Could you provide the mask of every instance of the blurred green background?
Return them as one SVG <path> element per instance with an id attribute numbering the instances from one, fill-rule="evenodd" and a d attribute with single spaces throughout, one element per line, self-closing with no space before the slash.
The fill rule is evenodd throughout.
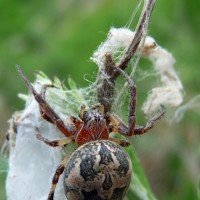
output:
<path id="1" fill-rule="evenodd" d="M 0 6 L 1 10 L 0 15 L 1 22 L 0 29 L 0 145 L 3 144 L 8 126 L 7 121 L 13 112 L 17 110 L 23 109 L 23 102 L 17 97 L 17 93 L 28 91 L 16 72 L 15 65 L 19 64 L 29 79 L 34 81 L 34 71 L 38 69 L 43 71 L 50 77 L 57 76 L 61 79 L 66 80 L 69 74 L 75 80 L 78 86 L 85 86 L 89 83 L 84 78 L 92 80 L 97 72 L 97 67 L 89 59 L 93 52 L 97 47 L 106 37 L 108 31 L 111 26 L 117 27 L 121 27 L 125 26 L 138 2 L 139 1 L 129 0 L 124 1 L 118 0 L 113 1 L 99 0 L 74 0 L 24 1 L 0 0 Z M 141 137 L 135 137 L 135 148 L 149 180 L 153 191 L 158 199 L 169 200 L 193 200 L 198 199 L 198 185 L 200 174 L 200 105 L 194 110 L 188 110 L 180 123 L 170 125 L 163 120 L 159 124 L 151 133 Z M 200 73 L 199 69 L 200 57 L 200 41 L 199 37 L 200 33 L 200 14 L 199 9 L 200 5 L 200 1 L 175 0 L 173 1 L 157 1 L 151 20 L 149 28 L 149 34 L 155 38 L 159 44 L 169 50 L 173 54 L 176 59 L 176 69 L 183 83 L 185 91 L 185 101 L 187 102 L 195 96 L 200 93 Z M 139 108 L 142 104 L 149 88 L 147 88 L 145 82 L 137 81 L 139 103 L 138 104 L 138 121 L 140 124 L 145 123 L 145 119 Z M 0 199 L 5 200 L 5 182 L 7 167 L 7 160 L 1 154 L 0 161 Z M 130 29 L 134 29 L 137 20 L 137 16 L 131 25 Z M 148 84 L 154 79 L 147 80 Z M 150 63 L 143 62 L 139 65 Z"/>

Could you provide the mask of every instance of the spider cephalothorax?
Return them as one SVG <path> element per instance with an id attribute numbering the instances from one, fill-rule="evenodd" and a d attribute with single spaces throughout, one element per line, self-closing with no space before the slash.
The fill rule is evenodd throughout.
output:
<path id="1" fill-rule="evenodd" d="M 87 142 L 92 141 L 103 139 L 107 140 L 109 137 L 109 131 L 107 126 L 107 122 L 104 115 L 103 106 L 101 105 L 96 105 L 91 108 L 92 109 L 87 110 L 86 111 L 85 106 L 81 106 L 80 117 L 82 121 L 80 130 L 76 133 L 75 139 L 78 146 L 79 146 Z"/>

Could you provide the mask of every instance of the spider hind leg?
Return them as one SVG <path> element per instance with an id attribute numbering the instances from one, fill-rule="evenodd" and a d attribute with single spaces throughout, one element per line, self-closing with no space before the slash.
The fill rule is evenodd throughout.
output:
<path id="1" fill-rule="evenodd" d="M 63 172 L 68 162 L 68 159 L 70 158 L 66 157 L 59 166 L 56 170 L 56 171 L 52 180 L 52 183 L 51 188 L 49 193 L 48 198 L 47 200 L 54 200 L 54 195 L 56 186 L 58 182 L 60 176 Z"/>

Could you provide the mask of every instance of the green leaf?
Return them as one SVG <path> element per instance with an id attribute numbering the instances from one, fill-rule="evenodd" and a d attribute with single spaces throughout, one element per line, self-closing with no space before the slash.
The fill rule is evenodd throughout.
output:
<path id="1" fill-rule="evenodd" d="M 133 200 L 131 199 L 138 200 L 156 200 L 156 198 L 151 190 L 148 181 L 144 172 L 140 161 L 135 152 L 133 148 L 133 146 L 130 146 L 127 150 L 132 161 L 133 167 L 132 179 L 130 185 L 129 190 L 126 197 L 126 200 Z"/>

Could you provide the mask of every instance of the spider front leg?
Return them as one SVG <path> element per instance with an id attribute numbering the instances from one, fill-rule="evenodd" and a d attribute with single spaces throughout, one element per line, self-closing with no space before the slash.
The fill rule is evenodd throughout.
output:
<path id="1" fill-rule="evenodd" d="M 43 98 L 45 99 L 45 95 L 46 95 L 47 88 L 55 88 L 59 89 L 57 87 L 52 84 L 46 84 L 42 85 L 41 89 L 41 93 L 40 93 Z"/>
<path id="2" fill-rule="evenodd" d="M 63 146 L 68 144 L 72 142 L 74 142 L 74 138 L 70 137 L 57 140 L 55 140 L 51 141 L 44 137 L 39 133 L 37 133 L 36 136 L 37 139 L 52 147 Z"/>
<path id="3" fill-rule="evenodd" d="M 160 120 L 163 115 L 164 115 L 165 111 L 163 108 L 160 112 L 151 119 L 149 120 L 145 126 L 137 128 L 135 128 L 134 133 L 135 135 L 139 135 L 145 133 L 151 129 L 152 129 L 154 125 L 155 125 L 158 120 Z"/>
<path id="4" fill-rule="evenodd" d="M 115 130 L 121 134 L 125 136 L 131 136 L 134 134 L 138 135 L 141 134 L 145 133 L 151 129 L 153 128 L 157 121 L 161 119 L 165 112 L 164 109 L 155 116 L 150 120 L 147 122 L 146 126 L 137 128 L 135 128 L 136 122 L 135 110 L 136 108 L 136 87 L 134 83 L 130 78 L 122 69 L 118 68 L 116 68 L 125 78 L 129 84 L 130 88 L 130 95 L 129 112 L 128 127 L 124 124 L 122 120 L 115 115 L 114 114 L 110 115 L 110 120 L 113 125 L 113 130 Z"/>
<path id="5" fill-rule="evenodd" d="M 16 66 L 17 70 L 19 74 L 26 84 L 29 89 L 32 93 L 35 99 L 38 103 L 40 108 L 41 116 L 46 120 L 55 125 L 65 136 L 69 137 L 73 135 L 74 134 L 74 130 L 73 132 L 67 128 L 63 121 L 62 120 L 55 112 L 43 97 L 42 95 L 36 92 L 36 91 L 29 81 L 24 75 L 19 67 L 20 66 Z"/>
<path id="6" fill-rule="evenodd" d="M 46 85 L 42 85 L 40 94 L 42 98 L 46 101 L 45 97 L 47 89 L 48 88 L 52 88 L 56 87 L 52 84 L 44 84 Z M 40 107 L 40 112 L 42 117 L 49 122 L 53 124 L 54 124 L 54 122 L 51 117 L 48 116 L 48 114 L 46 114 L 43 110 L 41 106 Z"/>
<path id="7" fill-rule="evenodd" d="M 114 68 L 114 69 L 121 73 L 124 76 L 130 87 L 130 97 L 129 110 L 128 127 L 123 123 L 121 119 L 120 119 L 115 115 L 111 115 L 110 118 L 111 121 L 117 131 L 118 132 L 123 135 L 127 136 L 131 136 L 134 134 L 136 119 L 135 115 L 136 103 L 136 87 L 134 83 L 130 78 L 121 68 L 117 67 Z"/>

